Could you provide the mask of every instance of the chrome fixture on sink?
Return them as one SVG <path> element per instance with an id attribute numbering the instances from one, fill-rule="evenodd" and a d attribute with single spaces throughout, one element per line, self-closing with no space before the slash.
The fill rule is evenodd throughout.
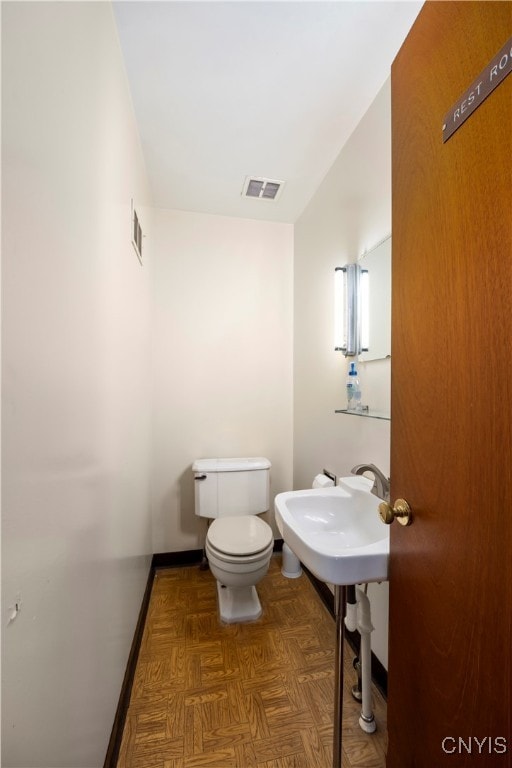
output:
<path id="1" fill-rule="evenodd" d="M 357 475 L 363 475 L 364 472 L 371 472 L 374 477 L 374 482 L 371 491 L 374 495 L 383 500 L 389 502 L 390 496 L 390 479 L 385 477 L 381 470 L 373 464 L 360 464 L 352 468 L 351 473 Z"/>

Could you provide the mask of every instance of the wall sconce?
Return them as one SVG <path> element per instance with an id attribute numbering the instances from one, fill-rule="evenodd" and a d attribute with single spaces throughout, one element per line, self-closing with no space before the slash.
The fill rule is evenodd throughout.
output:
<path id="1" fill-rule="evenodd" d="M 368 270 L 362 269 L 358 263 L 351 263 L 335 270 L 335 350 L 343 352 L 345 356 L 355 356 L 368 349 L 369 343 L 369 277 Z"/>

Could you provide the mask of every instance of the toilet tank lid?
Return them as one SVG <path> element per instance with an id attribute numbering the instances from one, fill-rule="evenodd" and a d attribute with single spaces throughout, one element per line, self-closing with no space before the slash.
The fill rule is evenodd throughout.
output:
<path id="1" fill-rule="evenodd" d="M 195 472 L 219 472 L 242 471 L 248 471 L 266 469 L 271 468 L 271 463 L 267 458 L 261 457 L 251 457 L 247 458 L 220 458 L 198 459 L 193 464 L 191 469 Z"/>

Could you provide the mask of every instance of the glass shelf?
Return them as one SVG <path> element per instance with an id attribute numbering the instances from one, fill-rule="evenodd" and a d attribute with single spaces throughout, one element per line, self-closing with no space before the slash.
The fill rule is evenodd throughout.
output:
<path id="1" fill-rule="evenodd" d="M 335 413 L 339 413 L 356 416 L 360 417 L 373 418 L 390 421 L 390 414 L 369 409 L 361 411 L 356 411 L 344 409 L 336 410 L 335 409 Z"/>

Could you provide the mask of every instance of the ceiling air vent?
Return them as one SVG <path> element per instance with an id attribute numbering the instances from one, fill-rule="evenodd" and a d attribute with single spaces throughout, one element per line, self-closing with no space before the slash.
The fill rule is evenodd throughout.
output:
<path id="1" fill-rule="evenodd" d="M 260 177 L 246 177 L 242 194 L 245 197 L 269 200 L 277 200 L 284 185 L 284 181 L 273 180 Z"/>

